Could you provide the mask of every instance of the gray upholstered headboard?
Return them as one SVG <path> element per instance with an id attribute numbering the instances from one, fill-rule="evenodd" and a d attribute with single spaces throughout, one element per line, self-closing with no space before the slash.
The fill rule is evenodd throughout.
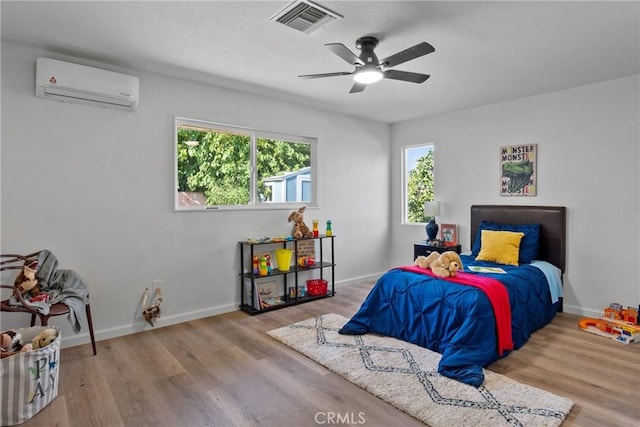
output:
<path id="1" fill-rule="evenodd" d="M 480 223 L 484 220 L 505 224 L 526 224 L 537 223 L 541 224 L 541 231 L 538 255 L 537 259 L 548 261 L 565 272 L 566 250 L 566 208 L 557 206 L 493 205 L 471 205 L 471 245 L 473 245 Z"/>

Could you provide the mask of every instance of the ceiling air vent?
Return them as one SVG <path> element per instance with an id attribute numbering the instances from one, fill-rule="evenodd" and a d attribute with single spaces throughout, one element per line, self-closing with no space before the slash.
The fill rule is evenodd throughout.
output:
<path id="1" fill-rule="evenodd" d="M 275 21 L 294 29 L 305 33 L 309 35 L 333 21 L 343 17 L 325 8 L 307 0 L 297 0 L 290 4 L 270 18 L 270 21 Z"/>

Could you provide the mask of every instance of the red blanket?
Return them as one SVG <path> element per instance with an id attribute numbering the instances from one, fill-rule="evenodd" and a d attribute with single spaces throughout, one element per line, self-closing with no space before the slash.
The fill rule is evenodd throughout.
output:
<path id="1" fill-rule="evenodd" d="M 473 286 L 482 290 L 488 298 L 492 306 L 496 323 L 498 349 L 498 353 L 501 357 L 505 351 L 513 350 L 514 347 L 512 339 L 511 322 L 511 312 L 508 292 L 504 285 L 498 280 L 488 277 L 480 275 L 461 272 L 457 272 L 455 277 L 442 278 L 436 275 L 429 269 L 424 269 L 415 265 L 409 265 L 398 267 L 403 270 L 428 275 L 459 284 Z"/>

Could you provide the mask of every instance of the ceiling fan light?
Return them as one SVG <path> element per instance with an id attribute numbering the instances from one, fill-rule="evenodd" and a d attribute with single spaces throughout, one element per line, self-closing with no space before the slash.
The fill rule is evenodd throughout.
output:
<path id="1" fill-rule="evenodd" d="M 362 70 L 354 74 L 354 80 L 358 83 L 365 84 L 369 84 L 374 83 L 382 79 L 383 75 L 381 71 L 377 69 L 371 69 L 367 70 Z"/>

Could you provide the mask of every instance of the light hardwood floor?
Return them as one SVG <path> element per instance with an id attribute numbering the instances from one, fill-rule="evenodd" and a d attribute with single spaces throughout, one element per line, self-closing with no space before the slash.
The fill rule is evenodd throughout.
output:
<path id="1" fill-rule="evenodd" d="M 362 283 L 340 289 L 335 297 L 261 314 L 251 317 L 240 311 L 99 342 L 97 356 L 93 356 L 89 344 L 61 350 L 59 396 L 44 410 L 23 426 L 194 426 L 307 426 L 328 425 L 326 413 L 350 417 L 349 423 L 370 426 L 418 426 L 419 422 L 269 337 L 266 331 L 321 314 L 334 313 L 349 317 L 356 312 L 373 283 Z M 578 316 L 560 313 L 548 326 L 537 332 L 524 347 L 488 368 L 513 379 L 571 399 L 576 404 L 563 426 L 637 426 L 640 414 L 640 344 L 626 345 L 580 331 L 577 326 Z"/>

